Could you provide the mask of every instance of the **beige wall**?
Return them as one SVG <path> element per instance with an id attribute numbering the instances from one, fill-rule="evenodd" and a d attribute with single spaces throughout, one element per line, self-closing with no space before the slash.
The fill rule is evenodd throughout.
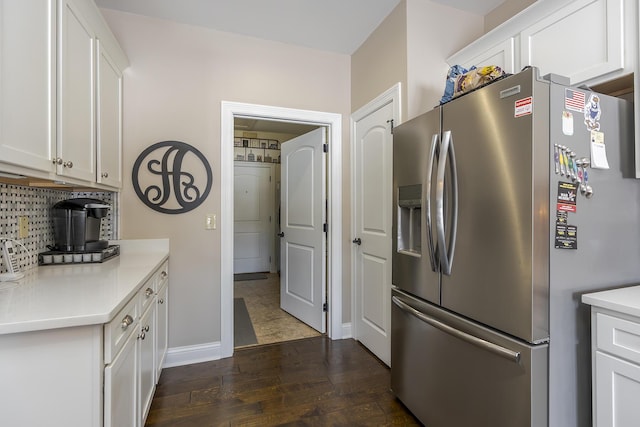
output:
<path id="1" fill-rule="evenodd" d="M 406 32 L 406 1 L 402 0 L 399 4 L 352 56 L 351 69 L 351 97 L 352 111 L 356 111 L 382 93 L 397 83 L 402 82 L 402 95 L 403 102 L 402 111 L 406 111 L 407 46 Z"/>
<path id="2" fill-rule="evenodd" d="M 446 6 L 427 0 L 407 0 L 407 6 L 407 79 L 408 107 L 403 119 L 409 119 L 432 109 L 438 105 L 444 91 L 446 75 L 449 67 L 445 59 L 471 42 L 481 35 L 483 30 L 483 17 Z"/>
<path id="3" fill-rule="evenodd" d="M 350 104 L 350 56 L 330 53 L 226 33 L 108 10 L 101 11 L 131 61 L 125 75 L 124 114 L 124 185 L 121 194 L 122 239 L 167 237 L 171 238 L 170 348 L 216 342 L 221 338 L 220 311 L 220 230 L 205 231 L 204 226 L 206 213 L 220 213 L 221 206 L 233 200 L 220 200 L 220 128 L 221 100 L 339 113 L 343 115 L 343 151 L 348 154 L 348 143 Z M 133 192 L 130 175 L 133 163 L 140 152 L 153 143 L 171 139 L 183 141 L 197 147 L 207 158 L 213 171 L 213 188 L 207 200 L 195 210 L 184 214 L 170 215 L 157 213 L 144 205 Z"/>

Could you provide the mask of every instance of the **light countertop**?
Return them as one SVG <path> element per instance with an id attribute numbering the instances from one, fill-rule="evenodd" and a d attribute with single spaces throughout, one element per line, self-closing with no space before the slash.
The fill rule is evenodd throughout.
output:
<path id="1" fill-rule="evenodd" d="M 582 295 L 582 302 L 597 307 L 607 309 L 633 316 L 640 317 L 640 286 L 627 287 L 592 293 Z"/>
<path id="2" fill-rule="evenodd" d="M 0 283 L 0 335 L 4 334 L 108 323 L 117 313 L 135 294 L 140 287 L 169 256 L 169 239 L 151 239 L 149 240 L 127 240 L 110 242 L 120 245 L 120 255 L 102 263 L 40 266 L 25 272 L 25 277 L 15 284 L 7 282 Z"/>

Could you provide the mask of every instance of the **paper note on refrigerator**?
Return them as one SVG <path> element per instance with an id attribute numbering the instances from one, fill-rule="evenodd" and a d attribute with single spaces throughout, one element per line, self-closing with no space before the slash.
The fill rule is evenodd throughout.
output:
<path id="1" fill-rule="evenodd" d="M 602 169 L 609 169 L 609 166 L 606 153 L 606 147 L 604 141 L 604 133 L 597 131 L 591 131 L 591 168 Z"/>

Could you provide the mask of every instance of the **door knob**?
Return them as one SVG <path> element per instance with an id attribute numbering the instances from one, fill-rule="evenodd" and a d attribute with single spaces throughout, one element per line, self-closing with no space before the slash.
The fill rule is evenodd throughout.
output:
<path id="1" fill-rule="evenodd" d="M 277 234 L 279 237 L 284 237 L 284 232 L 281 232 Z"/>
<path id="2" fill-rule="evenodd" d="M 362 242 L 360 238 L 357 238 L 352 241 L 352 242 L 358 245 L 361 245 Z"/>

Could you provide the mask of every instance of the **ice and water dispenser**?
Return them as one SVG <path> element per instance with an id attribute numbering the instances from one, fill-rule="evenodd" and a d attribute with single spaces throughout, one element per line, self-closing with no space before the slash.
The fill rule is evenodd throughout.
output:
<path id="1" fill-rule="evenodd" d="M 397 248 L 398 252 L 410 255 L 417 256 L 421 256 L 421 229 L 422 207 L 422 184 L 412 185 L 402 186 L 398 187 L 398 221 Z"/>

